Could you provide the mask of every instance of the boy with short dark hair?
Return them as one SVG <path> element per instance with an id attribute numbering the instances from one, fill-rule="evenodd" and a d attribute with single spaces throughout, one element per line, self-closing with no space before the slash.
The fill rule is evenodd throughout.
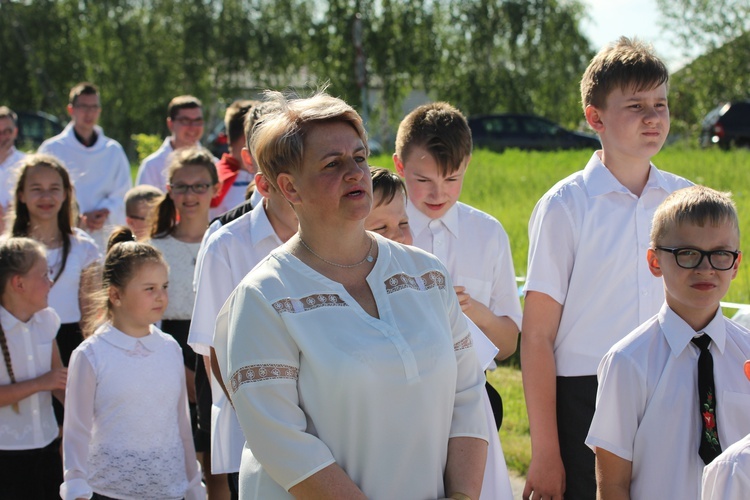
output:
<path id="1" fill-rule="evenodd" d="M 200 140 L 204 131 L 204 124 L 202 104 L 198 98 L 190 95 L 181 95 L 173 98 L 168 105 L 166 123 L 170 134 L 156 151 L 145 158 L 139 167 L 136 178 L 136 185 L 148 184 L 162 190 L 166 190 L 166 181 L 165 173 L 168 157 L 176 150 L 182 148 L 200 146 Z"/>
<path id="2" fill-rule="evenodd" d="M 658 313 L 612 347 L 602 360 L 598 370 L 599 387 L 595 412 L 586 442 L 596 453 L 597 483 L 600 498 L 700 498 L 702 470 L 725 448 L 750 433 L 750 390 L 740 368 L 750 355 L 750 332 L 723 316 L 720 303 L 737 273 L 741 259 L 738 218 L 730 196 L 702 186 L 695 186 L 673 192 L 655 212 L 647 258 L 650 273 L 663 279 L 666 302 Z"/>
<path id="3" fill-rule="evenodd" d="M 397 172 L 404 177 L 408 195 L 407 213 L 414 245 L 438 256 L 450 273 L 463 311 L 499 350 L 497 359 L 505 359 L 515 351 L 522 316 L 508 237 L 500 223 L 492 216 L 458 201 L 472 149 L 471 131 L 463 114 L 449 103 L 437 102 L 418 107 L 405 117 L 398 129 L 394 159 Z M 512 494 L 499 441 L 491 445 L 488 453 L 481 499 L 503 498 Z M 488 423 L 495 434 L 502 417 L 501 404 L 492 407 L 496 421 Z M 496 391 L 487 383 L 489 400 L 501 401 Z"/>
<path id="4" fill-rule="evenodd" d="M 600 137 L 602 149 L 594 153 L 585 168 L 554 185 L 538 202 L 529 221 L 529 252 L 521 342 L 521 362 L 532 444 L 532 455 L 524 496 L 555 498 L 595 499 L 594 455 L 584 442 L 595 408 L 597 383 L 596 374 L 600 359 L 617 341 L 658 312 L 664 300 L 662 281 L 651 274 L 645 264 L 652 218 L 657 206 L 673 191 L 690 185 L 689 181 L 657 169 L 649 160 L 662 148 L 670 128 L 667 94 L 668 70 L 647 45 L 624 37 L 603 49 L 594 57 L 580 82 L 585 119 Z"/>

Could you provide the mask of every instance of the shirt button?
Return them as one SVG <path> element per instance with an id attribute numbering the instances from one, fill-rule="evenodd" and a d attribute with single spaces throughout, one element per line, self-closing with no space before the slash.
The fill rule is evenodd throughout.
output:
<path id="1" fill-rule="evenodd" d="M 35 415 L 39 413 L 40 412 L 36 409 L 31 412 Z"/>
<path id="2" fill-rule="evenodd" d="M 33 360 L 33 355 L 28 355 L 28 358 L 26 358 L 30 361 Z"/>
<path id="3" fill-rule="evenodd" d="M 644 296 L 648 295 L 649 292 L 647 290 L 643 290 L 642 289 L 641 294 Z"/>

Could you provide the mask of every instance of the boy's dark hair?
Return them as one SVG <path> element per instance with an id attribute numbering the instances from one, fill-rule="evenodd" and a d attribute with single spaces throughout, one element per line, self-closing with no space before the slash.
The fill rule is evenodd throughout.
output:
<path id="1" fill-rule="evenodd" d="M 16 126 L 18 118 L 16 113 L 8 107 L 6 106 L 0 106 L 0 119 L 4 118 L 8 118 L 12 121 L 14 126 Z"/>
<path id="2" fill-rule="evenodd" d="M 472 149 L 472 139 L 471 132 L 465 117 L 458 109 L 445 102 L 437 102 L 420 106 L 408 114 L 402 121 L 399 126 L 396 139 L 395 152 L 402 162 L 406 163 L 408 157 L 413 147 L 423 147 L 432 155 L 437 164 L 442 176 L 450 175 L 459 169 L 463 161 L 470 156 Z"/>
<path id="3" fill-rule="evenodd" d="M 74 107 L 76 103 L 79 96 L 84 95 L 94 95 L 99 96 L 99 91 L 97 87 L 92 83 L 88 82 L 81 82 L 74 86 L 71 90 L 69 94 L 69 104 Z"/>
<path id="4" fill-rule="evenodd" d="M 373 208 L 391 203 L 398 192 L 403 193 L 404 196 L 408 196 L 403 179 L 392 171 L 385 168 L 371 166 L 370 171 L 372 178 L 372 189 L 373 195 L 380 193 L 379 202 Z"/>
<path id="5" fill-rule="evenodd" d="M 244 132 L 245 116 L 260 104 L 260 101 L 250 100 L 235 100 L 226 110 L 224 120 L 227 137 L 230 145 L 235 143 L 239 139 L 244 138 Z"/>
<path id="6" fill-rule="evenodd" d="M 592 59 L 581 80 L 580 86 L 583 110 L 590 105 L 601 109 L 605 109 L 607 96 L 616 88 L 624 90 L 631 88 L 637 91 L 649 90 L 668 82 L 669 74 L 665 64 L 655 55 L 651 46 L 636 39 L 632 40 L 623 36 L 613 43 L 606 46 Z"/>
<path id="7" fill-rule="evenodd" d="M 726 224 L 730 225 L 736 230 L 739 238 L 739 223 L 735 205 L 731 197 L 731 193 L 724 193 L 704 186 L 697 185 L 674 191 L 659 206 L 654 214 L 651 235 L 651 245 L 656 246 L 661 245 L 666 235 L 675 227 L 687 223 L 702 227 L 707 224 L 717 226 Z"/>
<path id="8" fill-rule="evenodd" d="M 202 109 L 202 102 L 196 97 L 189 95 L 182 95 L 173 98 L 168 105 L 168 116 L 171 120 L 175 120 L 181 109 L 193 109 L 197 108 Z"/>

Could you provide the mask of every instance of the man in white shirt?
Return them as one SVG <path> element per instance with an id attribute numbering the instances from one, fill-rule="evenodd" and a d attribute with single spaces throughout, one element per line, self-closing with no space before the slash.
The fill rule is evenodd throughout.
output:
<path id="1" fill-rule="evenodd" d="M 51 154 L 62 160 L 68 170 L 75 189 L 81 217 L 80 226 L 91 234 L 101 247 L 105 242 L 108 233 L 104 227 L 125 224 L 124 195 L 132 185 L 130 174 L 130 165 L 122 147 L 118 142 L 105 136 L 102 129 L 97 124 L 101 113 L 100 96 L 96 86 L 87 82 L 81 82 L 71 89 L 67 108 L 71 121 L 60 134 L 44 142 L 39 148 L 39 152 Z"/>
<path id="2" fill-rule="evenodd" d="M 205 359 L 212 355 L 214 330 L 216 319 L 225 301 L 248 272 L 267 255 L 297 232 L 297 221 L 295 213 L 280 193 L 273 189 L 263 175 L 255 174 L 256 189 L 264 196 L 261 204 L 238 219 L 222 227 L 210 237 L 197 267 L 196 300 L 187 343 Z M 233 473 L 235 482 L 230 484 L 233 489 L 237 487 L 236 474 L 239 470 L 241 454 L 245 439 L 234 411 L 219 382 L 220 377 L 211 376 L 211 386 L 213 402 L 211 444 L 212 474 Z"/>
<path id="3" fill-rule="evenodd" d="M 163 191 L 167 188 L 165 172 L 168 157 L 174 150 L 186 147 L 198 146 L 204 130 L 204 122 L 201 101 L 192 95 L 181 95 L 172 99 L 168 106 L 166 123 L 171 135 L 166 138 L 159 149 L 144 159 L 139 167 L 136 179 L 136 185 L 149 184 Z"/>
<path id="4" fill-rule="evenodd" d="M 9 108 L 5 106 L 0 106 L 0 230 L 2 230 L 4 225 L 4 214 L 7 210 L 13 198 L 13 193 L 15 186 L 15 178 L 13 168 L 26 155 L 15 148 L 14 143 L 18 135 L 17 120 L 17 115 Z"/>

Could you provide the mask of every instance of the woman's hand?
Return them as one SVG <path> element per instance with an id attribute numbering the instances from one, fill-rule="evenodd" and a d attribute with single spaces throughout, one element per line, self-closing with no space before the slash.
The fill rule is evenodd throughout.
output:
<path id="1" fill-rule="evenodd" d="M 40 390 L 50 391 L 59 390 L 64 390 L 67 382 L 67 368 L 55 368 L 37 378 L 40 385 Z"/>

